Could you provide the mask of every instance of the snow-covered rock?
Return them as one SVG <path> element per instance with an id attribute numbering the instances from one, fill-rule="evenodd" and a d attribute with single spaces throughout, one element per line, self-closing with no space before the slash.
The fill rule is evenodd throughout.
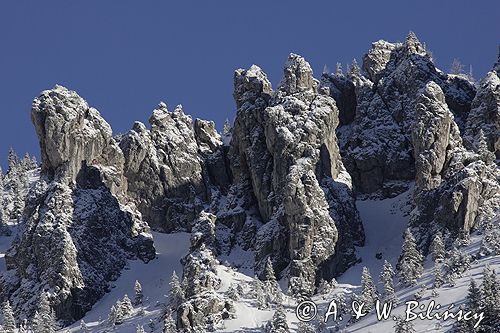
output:
<path id="1" fill-rule="evenodd" d="M 82 317 L 109 288 L 108 282 L 118 277 L 127 259 L 139 258 L 145 261 L 153 259 L 155 255 L 152 237 L 147 226 L 132 206 L 128 206 L 125 195 L 127 183 L 123 175 L 123 155 L 111 135 L 111 129 L 95 109 L 89 107 L 87 103 L 74 92 L 57 85 L 53 90 L 44 91 L 33 103 L 32 118 L 40 140 L 42 162 L 41 179 L 30 192 L 21 221 L 23 230 L 5 256 L 7 271 L 0 276 L 0 287 L 2 298 L 9 298 L 19 318 L 31 318 L 40 295 L 46 292 L 58 319 L 65 323 L 70 323 Z"/>

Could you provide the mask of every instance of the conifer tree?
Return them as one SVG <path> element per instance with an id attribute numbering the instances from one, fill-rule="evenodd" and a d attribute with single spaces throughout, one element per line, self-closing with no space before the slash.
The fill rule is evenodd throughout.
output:
<path id="1" fill-rule="evenodd" d="M 377 294 L 375 285 L 368 268 L 367 267 L 363 267 L 361 279 L 361 298 L 365 305 L 365 307 L 368 311 L 374 308 L 375 302 L 377 299 Z"/>
<path id="2" fill-rule="evenodd" d="M 21 333 L 28 333 L 28 323 L 27 319 L 23 319 L 20 324 L 19 327 L 19 328 L 18 332 Z"/>
<path id="3" fill-rule="evenodd" d="M 177 309 L 184 301 L 184 291 L 182 287 L 178 277 L 175 271 L 172 274 L 170 283 L 169 304 L 173 309 Z"/>
<path id="4" fill-rule="evenodd" d="M 143 326 L 142 325 L 138 325 L 137 328 L 136 333 L 146 333 Z"/>
<path id="5" fill-rule="evenodd" d="M 115 306 L 116 308 L 116 318 L 115 322 L 116 324 L 120 324 L 131 314 L 133 310 L 133 306 L 131 301 L 127 294 L 125 294 L 123 298 L 120 300 L 118 300 Z"/>
<path id="6" fill-rule="evenodd" d="M 6 212 L 4 208 L 4 190 L 3 175 L 1 167 L 0 169 L 0 236 L 3 235 L 9 235 L 10 231 L 7 224 L 9 219 Z"/>
<path id="7" fill-rule="evenodd" d="M 360 69 L 358 64 L 356 58 L 354 58 L 352 64 L 352 69 L 351 74 L 352 72 L 352 78 L 355 79 L 359 79 L 361 77 L 360 73 Z"/>
<path id="8" fill-rule="evenodd" d="M 282 301 L 282 294 L 281 289 L 276 279 L 271 259 L 268 257 L 266 262 L 265 271 L 264 293 L 266 294 L 270 303 L 275 303 L 280 304 Z"/>
<path id="9" fill-rule="evenodd" d="M 500 287 L 495 270 L 492 270 L 488 265 L 483 271 L 482 297 L 482 302 L 481 302 L 485 317 L 483 324 L 485 327 L 490 328 L 500 327 Z"/>
<path id="10" fill-rule="evenodd" d="M 411 321 L 407 321 L 403 318 L 401 317 L 397 317 L 396 322 L 394 328 L 394 332 L 397 333 L 414 333 L 416 332 L 414 328 L 413 324 Z"/>
<path id="11" fill-rule="evenodd" d="M 55 333 L 59 329 L 54 312 L 51 307 L 46 293 L 45 292 L 41 295 L 39 303 L 38 309 L 35 313 L 35 317 L 34 317 L 32 326 L 34 331 L 38 333 Z"/>
<path id="12" fill-rule="evenodd" d="M 438 288 L 442 286 L 443 285 L 445 281 L 442 275 L 442 273 L 441 264 L 435 263 L 434 266 L 433 274 L 434 276 L 434 281 L 433 286 L 434 288 Z"/>
<path id="13" fill-rule="evenodd" d="M 268 308 L 268 304 L 266 298 L 264 294 L 264 289 L 263 284 L 256 275 L 253 282 L 253 290 L 254 298 L 256 301 L 258 309 L 264 309 Z"/>
<path id="14" fill-rule="evenodd" d="M 115 326 L 117 323 L 117 317 L 118 315 L 116 305 L 113 305 L 110 310 L 107 321 L 110 326 Z"/>
<path id="15" fill-rule="evenodd" d="M 228 289 L 226 293 L 227 297 L 232 300 L 234 301 L 238 301 L 240 297 L 239 293 L 234 285 L 235 284 L 231 284 Z"/>
<path id="16" fill-rule="evenodd" d="M 165 318 L 163 324 L 163 328 L 162 333 L 175 333 L 177 332 L 176 327 L 172 314 L 171 310 L 168 310 L 165 316 Z"/>
<path id="17" fill-rule="evenodd" d="M 435 262 L 439 262 L 443 260 L 445 256 L 445 249 L 443 241 L 441 232 L 437 232 L 433 238 L 431 244 L 430 248 L 432 255 L 432 257 Z"/>
<path id="18" fill-rule="evenodd" d="M 134 289 L 135 293 L 134 304 L 136 306 L 142 305 L 143 303 L 143 294 L 142 287 L 138 280 L 135 281 Z"/>
<path id="19" fill-rule="evenodd" d="M 286 318 L 286 315 L 282 306 L 279 306 L 274 313 L 272 322 L 274 330 L 273 332 L 278 333 L 290 333 Z"/>
<path id="20" fill-rule="evenodd" d="M 423 258 L 418 249 L 417 248 L 416 242 L 409 228 L 405 233 L 405 237 L 404 242 L 402 248 L 402 252 L 399 259 L 398 264 L 399 274 L 399 278 L 402 283 L 407 286 L 414 286 L 416 283 L 418 278 L 420 278 L 423 271 Z"/>
<path id="21" fill-rule="evenodd" d="M 226 119 L 223 126 L 223 133 L 226 137 L 227 136 L 231 135 L 232 131 L 231 125 L 229 121 L 230 120 L 226 118 Z"/>
<path id="22" fill-rule="evenodd" d="M 476 283 L 474 279 L 471 279 L 469 285 L 468 292 L 466 300 L 467 308 L 472 311 L 476 313 L 480 313 L 481 301 L 482 303 L 481 296 L 481 292 Z"/>
<path id="23" fill-rule="evenodd" d="M 84 320 L 81 320 L 80 323 L 80 331 L 83 332 L 90 332 L 90 330 Z"/>
<path id="24" fill-rule="evenodd" d="M 303 322 L 299 322 L 297 326 L 297 333 L 316 333 L 316 331 L 313 325 L 309 323 Z"/>
<path id="25" fill-rule="evenodd" d="M 16 325 L 14 316 L 13 311 L 8 300 L 3 303 L 2 307 L 3 325 L 3 332 L 8 333 L 14 333 L 16 328 Z"/>
<path id="26" fill-rule="evenodd" d="M 398 303 L 397 302 L 397 297 L 395 293 L 394 284 L 393 280 L 395 275 L 392 265 L 385 259 L 384 265 L 382 271 L 380 275 L 380 281 L 383 286 L 383 300 L 386 302 L 390 302 L 394 304 Z"/>
<path id="27" fill-rule="evenodd" d="M 341 63 L 337 63 L 336 68 L 336 76 L 340 78 L 344 76 Z"/>

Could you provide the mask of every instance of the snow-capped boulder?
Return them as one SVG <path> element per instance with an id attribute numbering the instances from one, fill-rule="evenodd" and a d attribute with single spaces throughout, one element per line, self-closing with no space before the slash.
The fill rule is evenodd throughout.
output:
<path id="1" fill-rule="evenodd" d="M 41 179 L 30 192 L 22 218 L 23 229 L 5 258 L 8 270 L 1 275 L 0 282 L 1 296 L 9 298 L 18 316 L 32 317 L 38 299 L 42 293 L 47 293 L 52 307 L 60 320 L 66 324 L 81 318 L 108 289 L 108 282 L 118 277 L 127 260 L 138 258 L 147 261 L 154 258 L 155 252 L 148 226 L 140 219 L 140 215 L 128 204 L 125 196 L 127 184 L 123 176 L 123 155 L 111 135 L 111 129 L 101 116 L 74 92 L 57 85 L 53 90 L 44 91 L 33 103 L 32 117 L 40 142 L 42 161 Z"/>

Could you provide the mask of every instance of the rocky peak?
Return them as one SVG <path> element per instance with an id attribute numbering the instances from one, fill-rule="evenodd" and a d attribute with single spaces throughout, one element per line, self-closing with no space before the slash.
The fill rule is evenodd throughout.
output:
<path id="1" fill-rule="evenodd" d="M 362 60 L 362 68 L 365 73 L 369 79 L 373 82 L 377 82 L 380 78 L 382 73 L 390 59 L 393 51 L 397 48 L 401 47 L 401 44 L 395 44 L 387 42 L 383 40 L 380 40 L 373 43 L 371 49 L 363 56 Z"/>
<path id="2" fill-rule="evenodd" d="M 30 318 L 34 312 L 37 299 L 42 293 L 49 292 L 49 300 L 58 318 L 65 323 L 70 323 L 81 318 L 108 289 L 108 282 L 118 277 L 127 260 L 139 258 L 146 261 L 155 257 L 155 251 L 149 229 L 125 197 L 126 183 L 123 173 L 123 154 L 111 136 L 111 129 L 97 111 L 91 107 L 76 93 L 58 85 L 52 90 L 45 91 L 33 102 L 32 117 L 40 142 L 42 161 L 41 179 L 30 192 L 22 218 L 23 231 L 5 256 L 8 270 L 0 276 L 1 297 L 9 297 L 18 315 Z"/>
<path id="3" fill-rule="evenodd" d="M 121 177 L 123 165 L 123 156 L 118 146 L 113 140 L 111 127 L 101 117 L 96 109 L 92 108 L 75 92 L 58 85 L 54 89 L 45 91 L 33 101 L 32 120 L 40 142 L 41 152 L 42 175 L 68 183 L 74 183 L 83 165 L 98 165 L 103 173 L 107 185 L 114 193 L 119 192 L 123 193 L 126 189 L 126 181 Z"/>
<path id="4" fill-rule="evenodd" d="M 283 91 L 290 95 L 293 94 L 313 90 L 316 88 L 317 84 L 313 76 L 313 72 L 311 67 L 307 61 L 302 57 L 296 54 L 291 53 L 289 56 L 284 68 L 284 77 L 278 86 L 278 90 Z"/>
<path id="5" fill-rule="evenodd" d="M 250 105 L 256 104 L 267 103 L 272 93 L 272 87 L 265 73 L 256 65 L 252 65 L 248 70 L 240 69 L 236 70 L 234 76 L 234 91 L 233 95 L 236 103 L 237 109 L 240 110 L 247 101 Z"/>

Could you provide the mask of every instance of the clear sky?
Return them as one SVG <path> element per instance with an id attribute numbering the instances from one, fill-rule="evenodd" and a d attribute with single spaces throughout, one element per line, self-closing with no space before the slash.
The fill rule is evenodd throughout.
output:
<path id="1" fill-rule="evenodd" d="M 268 0 L 168 1 L 96 0 L 74 1 L 62 0 L 28 1 L 14 0 L 0 2 L 0 164 L 5 167 L 7 150 L 11 146 L 22 155 L 26 151 L 39 155 L 39 147 L 30 118 L 31 102 L 41 91 L 60 84 L 76 91 L 98 110 L 111 125 L 115 133 L 127 131 L 136 119 L 145 122 L 160 100 L 165 101 L 171 111 L 178 104 L 182 104 L 186 113 L 196 117 L 215 120 L 220 129 L 225 118 L 234 119 L 235 108 L 232 96 L 234 70 L 254 63 L 263 68 L 275 87 L 281 78 L 283 65 L 290 51 L 301 54 L 310 62 L 317 77 L 326 63 L 333 70 L 337 62 L 351 62 L 355 56 L 359 61 L 374 40 L 403 41 L 410 29 L 433 51 L 438 67 L 448 70 L 453 59 L 458 57 L 465 66 L 472 65 L 476 77 L 483 76 L 496 60 L 500 38 L 500 1 L 445 0 L 395 1 L 324 1 Z"/>

